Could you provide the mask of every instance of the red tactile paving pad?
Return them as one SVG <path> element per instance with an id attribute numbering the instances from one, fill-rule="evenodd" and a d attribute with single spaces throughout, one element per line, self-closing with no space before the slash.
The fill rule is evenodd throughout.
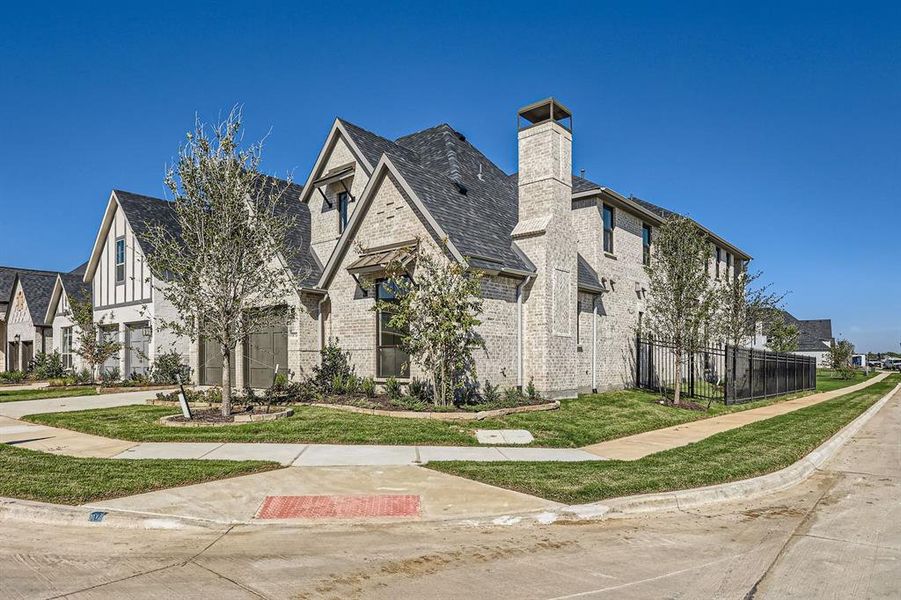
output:
<path id="1" fill-rule="evenodd" d="M 420 516 L 420 495 L 379 495 L 357 496 L 309 495 L 307 496 L 267 496 L 255 516 L 259 519 L 326 518 L 404 517 Z"/>

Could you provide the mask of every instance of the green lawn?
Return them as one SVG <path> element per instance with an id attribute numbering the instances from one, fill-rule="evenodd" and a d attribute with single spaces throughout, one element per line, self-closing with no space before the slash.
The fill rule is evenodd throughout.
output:
<path id="1" fill-rule="evenodd" d="M 817 369 L 817 391 L 830 391 L 863 382 L 878 374 L 872 369 L 867 376 L 861 371 L 855 370 L 852 377 L 848 379 L 843 379 L 838 376 L 836 372 L 830 369 Z"/>
<path id="2" fill-rule="evenodd" d="M 712 436 L 700 442 L 650 455 L 635 461 L 605 461 L 570 463 L 548 462 L 506 462 L 480 463 L 465 461 L 428 463 L 429 468 L 565 503 L 586 503 L 614 497 L 691 488 L 745 479 L 785 468 L 813 450 L 873 404 L 901 381 L 901 375 L 893 375 L 877 384 L 809 407 Z"/>
<path id="3" fill-rule="evenodd" d="M 200 460 L 129 460 L 94 458 L 79 458 L 52 454 L 0 444 L 0 496 L 72 505 L 141 493 L 161 489 L 232 477 L 280 468 L 279 463 L 256 461 Z"/>
<path id="4" fill-rule="evenodd" d="M 36 388 L 20 390 L 4 390 L 0 387 L 0 402 L 7 402 L 53 398 L 95 395 L 97 394 L 95 386 L 79 386 L 77 387 L 55 388 Z"/>
<path id="5" fill-rule="evenodd" d="M 477 445 L 473 432 L 476 428 L 487 429 L 515 428 L 529 430 L 535 438 L 534 446 L 574 448 L 616 438 L 733 412 L 759 407 L 810 393 L 795 394 L 732 406 L 714 403 L 708 412 L 691 411 L 659 405 L 655 394 L 633 389 L 590 395 L 563 401 L 558 411 L 524 413 L 496 419 L 460 423 L 364 415 L 310 406 L 297 406 L 293 417 L 276 421 L 229 427 L 174 428 L 159 425 L 158 418 L 177 412 L 174 408 L 143 405 L 28 416 L 28 421 L 124 440 L 145 441 L 297 442 L 301 443 Z"/>

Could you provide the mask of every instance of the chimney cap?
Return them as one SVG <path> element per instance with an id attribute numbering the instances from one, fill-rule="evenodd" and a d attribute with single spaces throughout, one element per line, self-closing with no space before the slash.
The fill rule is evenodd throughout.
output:
<path id="1" fill-rule="evenodd" d="M 518 111 L 518 120 L 519 128 L 523 129 L 536 124 L 548 121 L 552 121 L 556 122 L 571 132 L 572 124 L 572 112 L 560 102 L 553 97 L 549 97 L 521 108 Z M 527 122 L 524 126 L 522 123 L 523 119 Z"/>

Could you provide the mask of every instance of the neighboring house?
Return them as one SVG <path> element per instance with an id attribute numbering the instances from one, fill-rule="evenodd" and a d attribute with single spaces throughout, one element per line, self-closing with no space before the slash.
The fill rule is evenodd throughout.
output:
<path id="1" fill-rule="evenodd" d="M 86 366 L 81 358 L 74 352 L 77 338 L 79 331 L 71 316 L 71 300 L 84 302 L 91 300 L 91 286 L 83 281 L 85 264 L 80 273 L 59 274 L 56 279 L 45 318 L 45 323 L 51 327 L 52 333 L 52 348 L 60 353 L 64 367 L 68 370 L 77 371 Z"/>
<path id="2" fill-rule="evenodd" d="M 777 317 L 787 324 L 794 325 L 798 330 L 798 349 L 793 353 L 815 357 L 818 366 L 829 366 L 829 349 L 835 340 L 832 333 L 831 319 L 809 319 L 803 320 L 797 318 L 787 311 L 779 309 Z M 755 337 L 753 348 L 767 348 L 767 332 L 758 325 L 758 333 Z"/>
<path id="3" fill-rule="evenodd" d="M 123 379 L 135 374 L 148 374 L 157 355 L 175 350 L 192 370 L 194 381 L 200 384 L 222 384 L 222 353 L 219 347 L 202 339 L 193 342 L 165 327 L 165 322 L 177 321 L 179 317 L 170 301 L 159 290 L 166 286 L 150 270 L 145 257 L 154 251 L 147 235 L 151 228 L 161 226 L 178 237 L 179 227 L 171 202 L 160 199 L 114 189 L 111 194 L 83 280 L 91 283 L 95 322 L 102 322 L 101 330 L 122 345 L 122 350 L 102 367 L 106 372 L 117 368 Z M 315 320 L 312 324 L 295 321 L 254 333 L 233 355 L 231 380 L 238 389 L 248 385 L 265 388 L 271 385 L 276 366 L 297 371 L 300 367 L 302 352 L 307 354 L 306 363 L 313 364 L 318 357 Z M 267 178 L 270 185 L 286 186 L 284 212 L 295 220 L 297 227 L 288 237 L 294 251 L 287 259 L 273 257 L 273 264 L 294 275 L 299 293 L 283 301 L 296 307 L 299 320 L 317 307 L 318 300 L 301 292 L 303 286 L 314 283 L 321 268 L 310 253 L 310 211 L 299 200 L 302 187 L 274 178 Z"/>
<path id="4" fill-rule="evenodd" d="M 311 209 L 313 253 L 325 266 L 316 287 L 323 292 L 320 320 L 323 339 L 336 339 L 349 354 L 358 374 L 377 378 L 422 376 L 402 352 L 399 335 L 387 325 L 388 317 L 374 312 L 375 298 L 390 300 L 392 291 L 382 284 L 386 264 L 410 255 L 415 244 L 437 246 L 448 260 L 463 261 L 484 274 L 484 311 L 479 331 L 486 348 L 475 356 L 479 379 L 504 386 L 522 386 L 533 380 L 538 390 L 551 397 L 573 397 L 577 392 L 632 385 L 634 369 L 634 338 L 644 311 L 648 282 L 643 266 L 653 244 L 654 228 L 673 213 L 642 200 L 631 198 L 572 174 L 570 111 L 550 98 L 519 110 L 519 174 L 507 175 L 449 125 L 441 125 L 391 141 L 339 119 L 334 122 L 301 196 Z M 751 257 L 709 231 L 716 252 L 710 275 L 730 276 Z"/>
<path id="5" fill-rule="evenodd" d="M 0 293 L 5 292 L 4 301 L 4 318 L 1 335 L 5 352 L 3 364 L 6 370 L 24 370 L 28 368 L 35 355 L 42 352 L 52 352 L 55 348 L 53 344 L 52 326 L 47 320 L 47 310 L 59 272 L 1 267 L 0 272 Z M 70 272 L 76 276 L 83 271 L 83 265 Z"/>

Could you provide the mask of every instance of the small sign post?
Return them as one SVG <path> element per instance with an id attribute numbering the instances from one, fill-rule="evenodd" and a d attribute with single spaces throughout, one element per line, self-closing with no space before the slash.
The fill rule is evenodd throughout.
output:
<path id="1" fill-rule="evenodd" d="M 185 393 L 182 380 L 180 374 L 178 374 L 177 379 L 179 386 L 179 399 L 181 410 L 183 415 L 186 420 L 192 420 L 192 415 L 191 410 L 188 404 Z"/>

